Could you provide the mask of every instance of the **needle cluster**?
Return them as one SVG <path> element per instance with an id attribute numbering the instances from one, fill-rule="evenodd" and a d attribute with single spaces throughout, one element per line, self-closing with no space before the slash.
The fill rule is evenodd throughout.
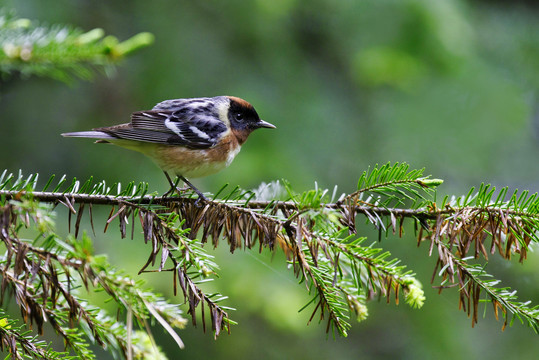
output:
<path id="1" fill-rule="evenodd" d="M 203 284 L 218 275 L 218 263 L 203 246 L 210 242 L 215 248 L 225 241 L 232 253 L 238 248 L 283 251 L 294 274 L 312 296 L 303 309 L 312 309 L 311 320 L 324 321 L 327 330 L 346 336 L 352 317 L 363 321 L 368 315 L 367 302 L 374 298 L 405 302 L 416 309 L 426 301 L 421 284 L 415 274 L 376 242 L 360 235 L 365 231 L 364 223 L 377 229 L 380 241 L 387 236 L 403 236 L 407 228 L 415 230 L 418 245 L 427 244 L 428 254 L 438 258 L 432 278 L 440 290 L 452 288 L 459 292 L 459 306 L 477 323 L 480 303 L 491 302 L 495 317 L 504 319 L 504 327 L 517 318 L 538 332 L 539 312 L 538 307 L 517 300 L 514 289 L 499 286 L 499 282 L 485 271 L 486 261 L 494 255 L 506 260 L 516 255 L 521 262 L 527 259 L 530 244 L 539 241 L 539 196 L 516 191 L 509 197 L 507 188 L 499 191 L 484 185 L 462 197 L 447 197 L 440 203 L 435 202 L 435 189 L 443 182 L 423 175 L 423 170 L 410 170 L 407 164 L 386 164 L 363 172 L 355 192 L 338 196 L 318 188 L 298 194 L 287 184 L 269 186 L 284 190 L 287 200 L 263 198 L 269 193 L 277 197 L 278 191 L 221 190 L 209 200 L 197 202 L 195 193 L 166 197 L 148 194 L 148 184 L 107 186 L 104 182 L 51 179 L 38 192 L 36 175 L 25 177 L 4 173 L 0 178 L 0 235 L 5 251 L 0 260 L 1 302 L 13 297 L 22 315 L 23 325 L 16 325 L 9 315 L 3 313 L 0 325 L 1 344 L 14 354 L 51 352 L 48 343 L 31 341 L 36 350 L 28 346 L 29 338 L 24 328 L 35 327 L 40 335 L 47 320 L 65 341 L 66 349 L 84 358 L 93 358 L 87 346 L 89 340 L 125 355 L 137 350 L 136 332 L 129 326 L 110 327 L 111 317 L 82 299 L 81 294 L 93 288 L 106 293 L 114 300 L 128 325 L 134 318 L 143 334 L 150 319 L 156 320 L 183 346 L 173 327 L 184 327 L 186 322 L 178 308 L 114 268 L 104 257 L 93 255 L 92 240 L 81 229 L 81 219 L 87 215 L 95 235 L 93 208 L 99 206 L 110 208 L 108 219 L 99 220 L 107 231 L 112 223 L 117 223 L 120 237 L 130 236 L 148 244 L 148 260 L 141 265 L 140 272 L 172 273 L 173 293 L 181 293 L 193 326 L 200 321 L 204 331 L 210 329 L 216 338 L 223 330 L 229 332 L 234 322 L 230 317 L 231 308 L 221 304 L 228 298 L 217 293 L 207 294 Z M 71 236 L 62 240 L 55 234 L 52 208 L 59 205 L 67 209 Z M 38 234 L 32 239 L 24 239 L 19 233 L 30 227 Z"/>

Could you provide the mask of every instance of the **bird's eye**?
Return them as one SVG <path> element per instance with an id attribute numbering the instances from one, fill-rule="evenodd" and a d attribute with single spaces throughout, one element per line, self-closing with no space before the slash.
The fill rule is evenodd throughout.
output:
<path id="1" fill-rule="evenodd" d="M 235 115 L 235 119 L 239 121 L 241 121 L 245 118 L 244 117 L 242 113 L 236 113 Z"/>

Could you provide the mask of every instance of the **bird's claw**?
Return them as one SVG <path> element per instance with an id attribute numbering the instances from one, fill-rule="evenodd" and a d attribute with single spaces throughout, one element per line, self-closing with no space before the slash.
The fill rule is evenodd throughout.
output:
<path id="1" fill-rule="evenodd" d="M 162 195 L 162 197 L 166 197 L 170 195 L 175 192 L 179 195 L 177 196 L 181 196 L 182 192 L 185 192 L 190 189 L 189 187 L 179 188 L 181 187 L 172 186 L 167 192 Z"/>
<path id="2" fill-rule="evenodd" d="M 194 205 L 198 207 L 202 207 L 200 206 L 204 205 L 200 203 L 202 199 L 202 202 L 207 202 L 209 201 L 207 197 L 204 196 L 201 192 L 197 191 L 198 198 L 195 201 Z"/>

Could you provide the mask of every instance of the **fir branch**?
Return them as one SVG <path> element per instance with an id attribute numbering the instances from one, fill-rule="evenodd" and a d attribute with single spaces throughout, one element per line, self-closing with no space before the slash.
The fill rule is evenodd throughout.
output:
<path id="1" fill-rule="evenodd" d="M 431 250 L 438 249 L 439 260 L 437 266 L 442 268 L 442 287 L 448 282 L 460 283 L 461 302 L 477 322 L 476 310 L 480 291 L 487 293 L 495 306 L 495 310 L 513 314 L 531 324 L 537 321 L 536 309 L 515 301 L 511 293 L 483 279 L 486 275 L 470 264 L 467 256 L 471 251 L 476 259 L 497 252 L 505 259 L 516 253 L 525 261 L 529 242 L 538 241 L 539 217 L 539 200 L 536 194 L 514 193 L 506 200 L 507 189 L 503 189 L 497 197 L 491 187 L 482 185 L 476 194 L 472 189 L 468 195 L 451 199 L 445 197 L 440 208 L 430 200 L 441 181 L 423 176 L 423 170 L 409 170 L 407 164 L 385 165 L 364 173 L 359 182 L 358 191 L 341 197 L 338 201 L 327 201 L 328 191 L 317 188 L 297 195 L 287 186 L 291 201 L 261 200 L 256 192 L 245 192 L 236 188 L 221 198 L 197 203 L 189 191 L 180 196 L 160 197 L 148 193 L 148 185 L 130 183 L 124 188 L 114 185 L 110 187 L 103 182 L 94 184 L 92 179 L 82 183 L 76 180 L 69 182 L 63 176 L 55 186 L 50 178 L 45 188 L 52 187 L 53 192 L 37 191 L 37 176 L 14 176 L 5 172 L 0 177 L 0 199 L 32 199 L 65 206 L 71 214 L 76 214 L 75 235 L 79 232 L 84 204 L 90 204 L 90 221 L 93 225 L 91 206 L 100 204 L 112 207 L 105 227 L 118 220 L 121 236 L 126 237 L 128 219 L 140 219 L 144 241 L 152 245 L 148 260 L 141 270 L 155 272 L 172 271 L 174 275 L 174 291 L 180 285 L 194 325 L 196 309 L 201 310 L 203 330 L 208 307 L 215 337 L 223 330 L 230 330 L 231 321 L 225 307 L 217 304 L 217 299 L 204 293 L 197 283 L 217 271 L 217 265 L 201 246 L 210 240 L 215 247 L 222 239 L 226 240 L 232 252 L 239 247 L 251 248 L 256 247 L 274 249 L 276 244 L 285 251 L 296 275 L 315 296 L 309 304 L 315 307 L 311 319 L 319 311 L 321 320 L 328 318 L 327 328 L 345 335 L 350 326 L 348 311 L 354 312 L 360 321 L 368 314 L 364 303 L 376 294 L 389 300 L 392 294 L 398 304 L 400 289 L 409 306 L 420 307 L 425 300 L 421 286 L 412 273 L 398 263 L 398 259 L 389 259 L 389 252 L 363 245 L 364 239 L 354 235 L 359 231 L 356 222 L 358 216 L 363 216 L 382 233 L 403 236 L 405 219 L 410 219 L 418 231 L 418 241 L 430 240 Z M 492 241 L 490 247 L 485 246 L 488 239 Z M 132 295 L 123 295 L 123 302 Z M 135 221 L 131 221 L 133 235 Z"/>
<path id="2" fill-rule="evenodd" d="M 26 76 L 31 75 L 47 76 L 64 81 L 69 81 L 73 77 L 84 79 L 90 79 L 94 69 L 100 68 L 109 71 L 114 64 L 130 53 L 153 42 L 153 35 L 146 33 L 140 33 L 127 40 L 120 42 L 113 36 L 105 36 L 103 29 L 95 29 L 85 32 L 72 27 L 55 25 L 50 26 L 38 25 L 27 19 L 18 18 L 4 11 L 0 15 L 0 73 L 9 74 L 18 72 Z"/>
<path id="3" fill-rule="evenodd" d="M 440 267 L 441 269 L 439 273 L 443 280 L 441 286 L 439 286 L 440 291 L 450 286 L 445 283 L 458 284 L 459 288 L 459 308 L 466 312 L 472 319 L 472 326 L 478 322 L 478 306 L 481 301 L 490 301 L 493 306 L 496 319 L 499 319 L 499 315 L 500 309 L 504 320 L 503 328 L 504 330 L 509 321 L 509 312 L 513 318 L 519 318 L 523 323 L 524 321 L 537 333 L 539 333 L 539 306 L 528 307 L 529 302 L 524 303 L 516 301 L 516 291 L 512 291 L 508 288 L 495 288 L 500 281 L 492 278 L 492 275 L 488 274 L 481 265 L 473 265 L 468 263 L 466 258 L 459 258 L 449 250 L 448 244 L 441 242 L 439 237 L 434 242 L 438 250 L 438 259 L 435 271 Z M 486 293 L 490 299 L 481 300 L 481 291 Z"/>
<path id="4" fill-rule="evenodd" d="M 392 165 L 388 163 L 380 167 L 377 165 L 370 171 L 365 171 L 360 178 L 358 182 L 358 190 L 342 198 L 337 204 L 341 204 L 347 202 L 351 202 L 355 204 L 362 203 L 377 206 L 386 207 L 405 204 L 406 199 L 413 202 L 412 208 L 421 206 L 428 200 L 426 196 L 433 192 L 435 188 L 443 183 L 443 180 L 437 179 L 432 179 L 423 176 L 424 169 L 408 171 L 410 166 L 405 163 L 396 163 Z M 366 195 L 371 196 L 366 200 L 361 199 Z M 377 195 L 373 200 L 372 195 Z"/>
<path id="5" fill-rule="evenodd" d="M 4 351 L 5 348 L 14 359 L 41 359 L 45 360 L 58 359 L 76 359 L 72 356 L 69 356 L 67 352 L 57 352 L 52 349 L 50 344 L 38 339 L 37 335 L 31 335 L 31 331 L 25 330 L 23 325 L 17 325 L 16 321 L 9 318 L 4 310 L 0 309 L 0 351 Z"/>
<path id="6" fill-rule="evenodd" d="M 11 289 L 16 299 L 24 319 L 30 327 L 35 323 L 39 334 L 43 336 L 43 325 L 46 320 L 50 323 L 54 330 L 64 338 L 67 347 L 71 348 L 83 359 L 91 359 L 95 358 L 92 352 L 88 350 L 89 345 L 77 333 L 69 330 L 68 323 L 78 320 L 79 316 L 93 329 L 96 329 L 96 324 L 92 322 L 92 317 L 76 298 L 68 292 L 61 282 L 55 280 L 53 276 L 49 276 L 45 281 L 49 284 L 54 283 L 51 294 L 52 298 L 49 300 L 44 292 L 40 292 L 37 287 L 28 282 L 29 279 L 19 280 L 17 275 L 5 267 L 0 267 L 3 284 L 2 299 L 4 299 L 6 289 Z M 96 341 L 101 345 L 105 344 L 95 331 Z"/>
<path id="7" fill-rule="evenodd" d="M 127 343 L 127 331 L 124 326 L 118 326 L 118 320 L 109 317 L 102 311 L 75 296 L 77 280 L 72 276 L 73 271 L 80 276 L 80 280 L 88 290 L 89 285 L 105 291 L 119 304 L 131 310 L 143 326 L 150 315 L 156 316 L 162 324 L 166 324 L 167 331 L 171 332 L 171 325 L 175 327 L 183 327 L 185 322 L 177 306 L 173 306 L 157 295 L 141 289 L 141 283 L 136 283 L 111 268 L 102 257 L 94 257 L 90 240 L 84 237 L 82 243 L 58 241 L 57 237 L 50 233 L 54 228 L 49 212 L 51 208 L 24 198 L 20 201 L 12 201 L 0 208 L 0 238 L 6 246 L 6 254 L 0 261 L 0 275 L 2 279 L 0 302 L 4 301 L 8 289 L 14 294 L 24 319 L 29 326 L 35 323 L 39 334 L 43 332 L 43 322 L 48 321 L 60 336 L 64 338 L 67 347 L 71 348 L 77 354 L 77 358 L 94 358 L 93 352 L 88 349 L 88 342 L 80 335 L 80 330 L 71 327 L 79 323 L 89 339 L 125 355 L 130 351 L 136 354 L 146 353 L 146 349 L 139 342 Z M 42 232 L 32 244 L 19 239 L 17 233 L 21 226 L 17 224 L 18 220 L 29 226 L 32 219 Z M 174 332 L 170 333 L 176 339 L 180 339 Z"/>
<path id="8" fill-rule="evenodd" d="M 174 224 L 178 219 L 178 214 L 159 214 L 150 210 L 139 210 L 139 214 L 144 231 L 144 241 L 152 243 L 152 251 L 146 263 L 138 273 L 144 272 L 149 265 L 160 259 L 159 271 L 172 271 L 174 275 L 173 286 L 175 295 L 177 283 L 182 290 L 185 299 L 188 303 L 193 325 L 196 325 L 196 308 L 201 304 L 203 330 L 206 330 L 204 311 L 204 303 L 210 310 L 209 315 L 213 330 L 216 337 L 224 330 L 230 331 L 230 324 L 234 322 L 229 319 L 228 313 L 220 306 L 199 288 L 188 272 L 191 267 L 198 269 L 194 276 L 205 278 L 216 271 L 217 267 L 208 254 L 192 240 L 184 235 L 191 230 L 183 230 Z M 167 258 L 173 263 L 172 269 L 163 269 Z"/>

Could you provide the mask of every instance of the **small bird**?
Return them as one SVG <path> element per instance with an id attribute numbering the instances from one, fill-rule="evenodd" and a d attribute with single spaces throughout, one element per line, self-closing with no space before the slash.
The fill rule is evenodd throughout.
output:
<path id="1" fill-rule="evenodd" d="M 168 192 L 175 190 L 175 184 L 168 173 L 174 174 L 197 193 L 200 199 L 206 200 L 205 196 L 186 179 L 206 176 L 217 172 L 230 165 L 251 132 L 259 128 L 276 128 L 271 123 L 261 120 L 252 105 L 241 98 L 230 96 L 218 96 L 210 98 L 194 98 L 167 100 L 159 103 L 151 110 L 134 112 L 131 116 L 131 122 L 109 127 L 96 128 L 90 131 L 63 133 L 63 137 L 77 137 L 98 139 L 95 143 L 109 143 L 140 152 L 149 157 L 162 169 L 172 189 Z"/>

